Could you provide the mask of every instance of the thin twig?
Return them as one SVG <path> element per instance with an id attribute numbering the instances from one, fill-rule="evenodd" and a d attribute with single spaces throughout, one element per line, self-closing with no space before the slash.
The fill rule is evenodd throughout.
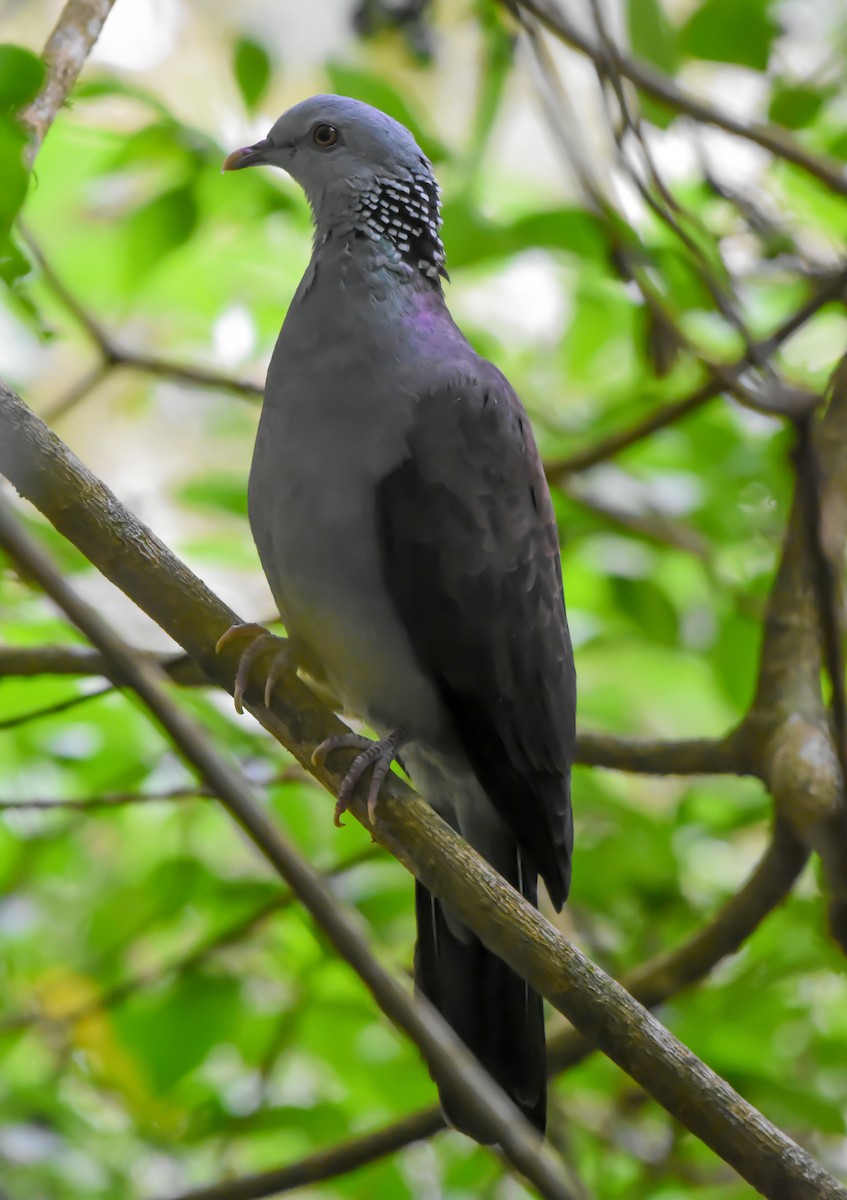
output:
<path id="1" fill-rule="evenodd" d="M 665 300 L 632 250 L 631 237 L 622 233 L 627 224 L 599 182 L 593 160 L 586 152 L 578 136 L 579 122 L 573 105 L 537 23 L 518 6 L 517 10 L 538 70 L 539 94 L 550 130 L 575 172 L 588 206 L 603 219 L 606 234 L 622 272 L 637 285 L 649 314 L 659 327 L 669 331 L 676 346 L 700 360 L 722 389 L 732 393 L 741 404 L 761 414 L 797 419 L 814 408 L 818 398 L 800 388 L 786 385 L 776 378 L 772 366 L 768 372 L 767 389 L 754 382 L 749 370 L 736 372 L 710 357 L 693 343 L 670 310 Z M 745 360 L 756 353 L 754 349 L 748 349 Z"/>
<path id="2" fill-rule="evenodd" d="M 684 113 L 701 123 L 711 125 L 760 146 L 776 157 L 799 167 L 839 194 L 847 196 L 847 174 L 841 164 L 808 151 L 782 128 L 754 122 L 747 122 L 712 104 L 688 93 L 672 79 L 643 61 L 618 54 L 616 64 L 618 72 L 637 86 L 640 90 L 672 111 Z M 554 0 L 501 0 L 509 9 L 516 3 L 534 16 L 559 40 L 591 59 L 602 68 L 606 65 L 602 51 L 572 23 Z"/>
<path id="3" fill-rule="evenodd" d="M 590 469 L 687 416 L 724 391 L 723 381 L 714 377 L 690 393 L 668 404 L 625 428 L 603 438 L 581 450 L 560 458 L 546 461 L 545 470 L 551 480 Z M 842 266 L 825 280 L 801 306 L 782 321 L 772 334 L 754 344 L 761 356 L 771 355 L 806 324 L 828 303 L 840 297 L 847 286 L 847 266 Z M 726 367 L 727 372 L 739 374 L 752 365 L 743 357 Z"/>
<path id="4" fill-rule="evenodd" d="M 262 385 L 224 373 L 180 363 L 154 355 L 134 351 L 119 344 L 114 338 L 86 308 L 66 285 L 56 270 L 45 256 L 33 234 L 21 224 L 21 235 L 39 268 L 46 283 L 57 298 L 99 351 L 103 363 L 90 372 L 73 391 L 60 398 L 49 412 L 50 420 L 65 415 L 78 400 L 84 397 L 99 380 L 104 369 L 122 367 L 200 387 L 229 392 L 251 398 L 261 397 L 263 389 Z"/>
<path id="5" fill-rule="evenodd" d="M 382 1128 L 336 1144 L 289 1165 L 253 1175 L 242 1176 L 182 1193 L 168 1200 L 259 1200 L 339 1177 L 377 1160 L 395 1153 L 416 1142 L 428 1139 L 445 1126 L 438 1108 L 421 1111 Z"/>
<path id="6" fill-rule="evenodd" d="M 114 690 L 111 684 L 91 691 L 75 694 L 65 699 L 40 708 L 4 718 L 0 722 L 0 732 L 5 732 L 43 718 L 48 718 L 63 713 L 97 699 Z"/>

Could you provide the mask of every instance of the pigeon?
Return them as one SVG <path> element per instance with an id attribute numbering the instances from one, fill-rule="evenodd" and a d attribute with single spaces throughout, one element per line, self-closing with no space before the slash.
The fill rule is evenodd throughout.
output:
<path id="1" fill-rule="evenodd" d="M 357 782 L 369 772 L 368 807 L 376 821 L 379 789 L 393 762 L 399 761 L 420 795 L 528 901 L 536 907 L 539 875 L 557 911 L 569 893 L 573 839 L 569 780 L 575 737 L 576 680 L 564 601 L 558 533 L 551 498 L 527 414 L 504 374 L 474 351 L 449 314 L 442 285 L 448 280 L 441 237 L 440 193 L 431 165 L 406 127 L 370 105 L 340 95 L 317 95 L 290 108 L 261 140 L 226 157 L 224 171 L 264 165 L 282 168 L 302 187 L 312 210 L 315 234 L 310 261 L 288 310 L 269 366 L 248 489 L 250 527 L 288 638 L 267 679 L 269 695 L 284 664 L 294 667 L 340 711 L 366 723 L 377 735 L 374 741 L 350 732 L 321 744 L 315 760 L 349 747 L 357 751 L 338 796 L 337 820 Z M 416 883 L 415 987 L 437 1008 L 498 1084 L 542 1133 L 546 1122 L 546 1053 L 542 999 L 476 936 L 449 906 Z M 446 1121 L 479 1141 L 488 1140 L 459 1094 L 439 1087 Z M 262 632 L 241 659 L 236 700 L 270 636 Z M 259 627 L 245 625 L 224 636 L 253 635 Z"/>

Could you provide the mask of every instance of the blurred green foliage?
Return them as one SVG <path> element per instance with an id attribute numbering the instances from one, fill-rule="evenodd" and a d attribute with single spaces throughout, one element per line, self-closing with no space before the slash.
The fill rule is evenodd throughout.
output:
<path id="1" fill-rule="evenodd" d="M 280 1165 L 433 1102 L 434 1090 L 415 1050 L 384 1023 L 366 994 L 209 799 L 198 796 L 173 752 L 129 697 L 93 693 L 93 681 L 43 676 L 0 679 L 0 800 L 80 799 L 188 789 L 182 798 L 43 812 L 10 809 L 0 814 L 0 1185 L 13 1200 L 129 1200 L 165 1197 L 201 1183 Z M 317 71 L 312 90 L 339 90 L 379 105 L 410 126 L 436 164 L 444 190 L 451 305 L 469 335 L 516 383 L 549 460 L 590 444 L 693 388 L 704 376 L 684 355 L 658 368 L 654 333 L 636 290 L 619 278 L 604 225 L 578 200 L 512 172 L 495 149 L 516 94 L 510 79 L 512 32 L 487 4 L 433 27 L 434 55 L 425 63 L 397 30 L 382 25 Z M 667 737 L 720 733 L 739 720 L 753 695 L 762 615 L 789 500 L 788 440 L 777 425 L 719 399 L 556 492 L 584 728 Z M 143 74 L 97 70 L 90 74 L 45 141 L 24 215 L 75 298 L 128 347 L 258 378 L 308 254 L 309 210 L 288 182 L 260 170 L 221 180 L 222 145 L 189 102 L 176 109 Z M 766 842 L 771 804 L 759 785 L 746 779 L 649 779 L 578 769 L 574 785 L 577 831 L 576 881 L 563 928 L 614 975 L 679 942 L 740 886 Z M 660 1013 L 674 1031 L 762 1110 L 831 1165 L 843 1160 L 847 1093 L 847 980 L 826 935 L 813 870 L 733 960 Z M 86 397 L 57 429 L 240 610 L 260 591 L 245 516 L 246 476 L 257 412 L 252 402 L 123 369 Z M 602 1200 L 742 1200 L 751 1190 L 598 1055 L 555 1082 L 552 1129 L 589 1189 Z M 704 0 L 692 7 L 628 0 L 631 46 L 663 71 L 685 71 L 696 59 L 745 69 L 764 96 L 764 111 L 813 149 L 847 159 L 843 55 L 810 77 L 790 73 L 780 49 L 779 6 L 766 0 Z M 847 224 L 844 202 L 797 168 L 778 163 L 765 170 L 750 197 L 769 217 L 757 227 L 746 208 L 706 184 L 697 166 L 674 184 L 711 262 L 732 254 L 739 298 L 753 333 L 766 333 L 808 294 L 797 259 L 834 256 Z M 236 720 L 226 697 L 193 691 L 179 696 L 264 789 L 270 811 L 369 924 L 381 953 L 408 969 L 413 944 L 412 881 L 351 822 L 337 831 L 328 801 L 249 720 Z M 7 283 L 2 328 L 36 349 L 19 382 L 45 411 L 97 358 L 85 334 L 7 236 L 28 186 L 14 114 L 38 89 L 42 68 L 27 50 L 0 46 L 0 268 Z M 518 1196 L 495 1158 L 452 1133 L 307 1193 L 378 1198 Z M 679 324 L 717 356 L 738 353 L 737 335 L 720 320 L 694 259 L 649 213 L 636 226 L 643 251 Z M 78 641 L 39 594 L 9 569 L 0 572 L 0 643 L 25 646 Z M 251 30 L 225 27 L 234 103 L 255 121 L 274 97 L 276 52 Z M 844 344 L 844 316 L 833 306 L 814 320 L 781 359 L 796 380 L 820 388 Z M 461 23 L 460 47 L 475 46 L 476 108 L 460 130 L 434 118 L 426 100 L 450 82 L 446 50 Z M 34 521 L 63 566 L 119 623 L 125 616 L 76 553 Z M 668 110 L 647 104 L 644 115 L 679 137 L 694 134 Z M 524 296 L 537 322 L 517 321 Z M 667 529 L 685 527 L 687 550 Z M 491 299 L 506 292 L 506 318 Z"/>

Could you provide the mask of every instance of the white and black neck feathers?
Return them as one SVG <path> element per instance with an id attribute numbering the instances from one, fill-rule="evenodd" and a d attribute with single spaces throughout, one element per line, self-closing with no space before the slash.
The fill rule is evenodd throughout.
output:
<path id="1" fill-rule="evenodd" d="M 377 177 L 372 187 L 360 195 L 354 225 L 355 232 L 376 242 L 388 239 L 402 263 L 421 272 L 437 284 L 440 277 L 447 278 L 444 249 L 439 234 L 441 222 L 439 187 L 430 172 L 413 172 L 404 178 Z"/>

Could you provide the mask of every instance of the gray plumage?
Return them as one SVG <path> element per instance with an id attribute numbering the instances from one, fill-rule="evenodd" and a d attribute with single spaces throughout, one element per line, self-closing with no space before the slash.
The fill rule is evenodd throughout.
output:
<path id="1" fill-rule="evenodd" d="M 550 497 L 526 414 L 504 376 L 475 353 L 453 322 L 444 303 L 438 190 L 429 164 L 408 131 L 383 113 L 344 97 L 316 96 L 285 113 L 262 142 L 229 156 L 228 170 L 261 162 L 282 167 L 303 186 L 314 213 L 315 237 L 312 259 L 289 309 L 270 365 L 249 486 L 249 517 L 261 560 L 302 670 L 346 712 L 366 720 L 382 737 L 403 730 L 402 763 L 423 796 L 533 904 L 540 873 L 557 908 L 568 895 L 572 839 L 569 785 L 574 733 L 575 681 L 562 592 L 557 533 Z M 514 1100 L 542 1130 L 547 1096 L 541 1000 L 445 907 L 418 884 L 416 981 Z M 459 1127 L 480 1136 L 458 1100 L 441 1090 L 445 1114 Z"/>

